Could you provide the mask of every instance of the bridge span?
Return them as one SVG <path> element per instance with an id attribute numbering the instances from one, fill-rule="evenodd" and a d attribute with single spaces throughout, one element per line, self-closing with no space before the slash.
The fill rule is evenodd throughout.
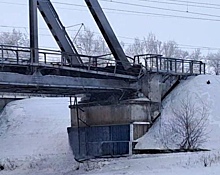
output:
<path id="1" fill-rule="evenodd" d="M 141 83 L 141 79 L 147 72 L 164 74 L 164 76 L 171 75 L 179 75 L 184 76 L 204 74 L 205 72 L 205 64 L 200 61 L 169 58 L 165 58 L 160 55 L 147 54 L 145 55 L 138 55 L 133 58 L 128 58 L 132 67 L 127 70 L 122 69 L 118 64 L 118 60 L 112 59 L 111 55 L 92 56 L 80 55 L 83 61 L 83 65 L 79 66 L 78 64 L 69 63 L 64 59 L 63 55 L 68 55 L 69 59 L 73 54 L 63 53 L 53 50 L 38 49 L 39 57 L 39 62 L 32 62 L 30 57 L 31 53 L 31 48 L 25 47 L 19 47 L 4 45 L 0 45 L 0 92 L 18 93 L 37 94 L 42 94 L 46 96 L 56 95 L 63 96 L 72 96 L 76 94 L 97 93 L 108 92 L 115 93 L 119 93 L 127 92 L 132 93 L 141 91 L 143 84 Z"/>
<path id="2" fill-rule="evenodd" d="M 32 49 L 25 47 L 18 47 L 2 45 L 0 47 L 0 92 L 22 93 L 51 95 L 53 94 L 58 95 L 71 96 L 76 94 L 100 92 L 111 92 L 134 91 L 138 91 L 137 79 L 138 81 L 138 76 L 141 72 L 141 67 L 139 66 L 134 67 L 131 71 L 124 71 L 118 67 L 116 62 L 112 59 L 111 55 L 95 56 L 90 56 L 80 55 L 85 65 L 81 66 L 66 62 L 63 58 L 64 53 L 58 51 L 41 49 L 38 50 L 39 56 L 39 63 L 31 62 L 30 55 Z M 67 55 L 71 58 L 71 54 Z"/>
<path id="3" fill-rule="evenodd" d="M 29 0 L 30 43 L 30 47 L 21 47 L 4 45 L 0 45 L 0 92 L 7 93 L 30 94 L 48 96 L 73 96 L 77 94 L 86 94 L 80 104 L 75 97 L 75 103 L 70 105 L 71 115 L 71 125 L 68 129 L 70 144 L 76 157 L 92 157 L 97 156 L 127 154 L 132 152 L 134 140 L 142 136 L 148 129 L 151 124 L 160 116 L 162 100 L 177 86 L 180 81 L 190 76 L 205 74 L 205 64 L 200 61 L 192 60 L 184 60 L 176 58 L 166 58 L 161 55 L 153 54 L 148 54 L 138 55 L 133 58 L 126 56 L 101 7 L 97 0 L 84 0 L 87 5 L 111 52 L 111 54 L 97 56 L 83 55 L 79 54 L 76 49 L 66 31 L 57 13 L 50 0 Z M 38 47 L 38 35 L 37 10 L 39 10 L 54 38 L 60 50 L 52 50 L 42 49 Z"/>

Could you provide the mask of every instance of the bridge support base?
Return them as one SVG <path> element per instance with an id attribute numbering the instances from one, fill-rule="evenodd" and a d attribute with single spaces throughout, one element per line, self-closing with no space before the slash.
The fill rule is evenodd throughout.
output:
<path id="1" fill-rule="evenodd" d="M 141 99 L 128 100 L 119 104 L 102 105 L 98 104 L 90 106 L 88 104 L 70 105 L 71 113 L 71 127 L 67 128 L 68 132 L 70 145 L 76 158 L 80 159 L 84 159 L 97 157 L 108 156 L 131 155 L 136 140 L 145 134 L 150 126 L 156 112 L 155 111 L 159 110 L 159 105 L 161 104 L 151 102 L 146 98 Z"/>
<path id="2" fill-rule="evenodd" d="M 149 127 L 149 123 L 147 122 L 138 124 L 138 123 L 131 124 L 111 125 L 100 126 L 82 127 L 68 127 L 69 142 L 76 159 L 82 160 L 91 158 L 109 156 L 113 157 L 123 155 L 130 155 L 133 153 L 133 149 L 135 145 L 135 137 L 144 135 L 147 131 Z"/>

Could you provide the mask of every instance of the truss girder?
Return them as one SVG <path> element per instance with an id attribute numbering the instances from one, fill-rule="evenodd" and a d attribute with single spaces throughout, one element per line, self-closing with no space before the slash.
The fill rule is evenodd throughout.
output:
<path id="1" fill-rule="evenodd" d="M 83 64 L 81 59 L 78 54 L 76 49 L 73 44 L 64 27 L 55 9 L 50 1 L 51 0 L 37 0 L 38 6 L 38 8 L 41 13 L 51 32 L 56 41 L 59 46 L 61 50 L 64 54 L 63 56 L 67 61 L 73 65 L 81 65 Z"/>
<path id="2" fill-rule="evenodd" d="M 118 64 L 123 66 L 125 70 L 129 69 L 131 66 L 131 65 L 126 56 L 117 38 L 114 33 L 112 28 L 107 19 L 100 5 L 97 0 L 85 0 L 86 3 L 89 9 L 99 28 L 103 36 L 111 51 L 115 58 L 118 62 Z"/>

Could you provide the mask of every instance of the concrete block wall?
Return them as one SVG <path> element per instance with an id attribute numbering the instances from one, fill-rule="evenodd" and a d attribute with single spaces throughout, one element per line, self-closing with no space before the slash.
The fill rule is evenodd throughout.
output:
<path id="1" fill-rule="evenodd" d="M 78 110 L 79 114 L 78 116 L 83 122 L 79 122 L 80 126 L 86 126 L 86 124 L 90 126 L 105 125 L 132 124 L 130 123 L 137 122 L 151 122 L 153 119 L 154 113 L 155 112 L 151 110 L 159 110 L 160 104 L 151 102 L 147 99 L 143 100 L 145 101 L 137 101 L 133 100 L 124 102 L 124 103 L 111 105 L 107 105 L 85 106 L 78 106 L 83 110 Z M 71 126 L 73 127 L 78 126 L 76 106 L 71 106 Z"/>

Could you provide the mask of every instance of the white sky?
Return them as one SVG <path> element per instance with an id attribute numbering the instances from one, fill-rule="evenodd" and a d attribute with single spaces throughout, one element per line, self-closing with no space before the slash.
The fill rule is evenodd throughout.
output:
<path id="1" fill-rule="evenodd" d="M 183 49 L 187 50 L 184 45 L 199 46 L 203 47 L 220 48 L 220 40 L 218 36 L 220 29 L 220 2 L 216 0 L 193 0 L 193 2 L 202 3 L 212 3 L 219 4 L 219 6 L 209 6 L 215 8 L 205 8 L 207 5 L 199 5 L 203 7 L 192 7 L 191 1 L 187 3 L 183 2 L 180 3 L 184 5 L 172 5 L 167 3 L 179 3 L 175 1 L 185 1 L 183 0 L 154 0 L 155 2 L 150 2 L 153 0 L 114 0 L 111 2 L 106 2 L 106 0 L 99 0 L 99 1 L 103 8 L 120 9 L 139 12 L 150 13 L 156 13 L 170 15 L 175 15 L 187 17 L 204 18 L 219 20 L 219 21 L 196 20 L 179 18 L 174 18 L 162 16 L 158 16 L 140 13 L 138 14 L 113 11 L 105 9 L 104 10 L 108 19 L 120 41 L 127 43 L 131 43 L 134 41 L 123 37 L 133 38 L 137 37 L 142 38 L 147 36 L 151 32 L 155 34 L 159 40 L 165 41 L 172 40 L 176 41 Z M 29 33 L 28 24 L 28 4 L 29 0 L 0 0 L 0 32 L 11 31 L 14 27 L 27 34 Z M 84 0 L 52 0 L 62 21 L 64 26 L 69 26 L 81 23 L 98 33 L 100 33 L 90 13 L 85 4 Z M 57 47 L 43 20 L 39 13 L 39 21 L 40 47 Z M 217 16 L 218 17 L 199 15 L 194 15 L 186 12 L 182 13 L 169 11 L 160 9 L 155 9 L 143 6 L 146 6 L 165 8 L 175 10 L 187 11 L 195 13 L 200 13 Z M 69 35 L 74 36 L 79 28 L 80 26 L 68 28 Z M 142 5 L 142 7 L 131 5 L 120 4 L 114 3 L 114 1 L 137 4 Z M 76 5 L 65 5 L 54 3 L 56 2 L 76 4 Z M 207 53 L 207 48 L 202 52 Z M 208 51 L 213 52 L 210 48 Z M 77 6 L 77 5 L 81 5 L 85 7 Z M 168 2 L 166 3 L 160 3 L 162 2 Z M 11 26 L 9 27 L 3 27 L 5 26 Z M 198 6 L 199 4 L 194 4 Z"/>

